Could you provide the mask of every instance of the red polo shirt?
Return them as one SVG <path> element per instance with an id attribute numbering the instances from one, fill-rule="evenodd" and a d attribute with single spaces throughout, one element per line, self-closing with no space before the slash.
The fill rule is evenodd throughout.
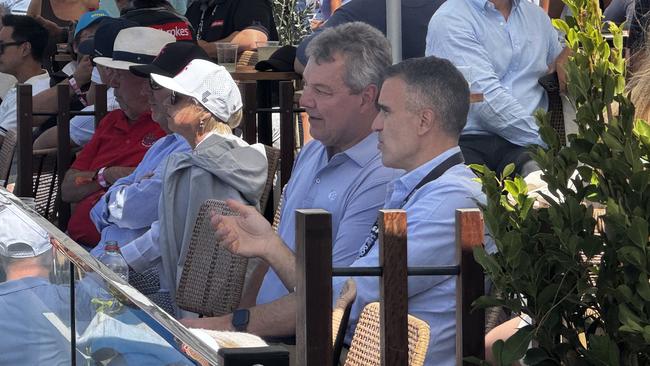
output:
<path id="1" fill-rule="evenodd" d="M 129 124 L 125 115 L 122 110 L 118 109 L 108 113 L 102 120 L 90 141 L 80 152 L 71 168 L 83 171 L 91 171 L 106 167 L 118 166 L 127 167 L 136 167 L 142 159 L 147 150 L 161 137 L 166 135 L 158 124 L 151 119 L 151 113 L 147 112 L 140 116 L 135 123 Z M 90 218 L 89 212 L 105 192 L 103 188 L 78 202 L 73 212 L 68 225 L 68 233 L 71 238 L 84 245 L 93 247 L 99 242 L 100 236 Z"/>

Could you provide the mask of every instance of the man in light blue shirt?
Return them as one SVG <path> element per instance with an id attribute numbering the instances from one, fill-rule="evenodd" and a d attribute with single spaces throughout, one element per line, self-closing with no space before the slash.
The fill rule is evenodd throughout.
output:
<path id="1" fill-rule="evenodd" d="M 382 73 L 391 63 L 389 43 L 379 31 L 364 23 L 352 22 L 323 31 L 310 45 L 308 51 L 310 57 L 304 74 L 305 88 L 300 102 L 310 117 L 310 132 L 315 140 L 304 147 L 297 159 L 289 182 L 286 188 L 278 234 L 272 233 L 266 239 L 277 238 L 290 253 L 295 247 L 295 208 L 323 208 L 332 213 L 333 241 L 333 265 L 346 267 L 354 261 L 359 244 L 365 237 L 383 203 L 388 182 L 400 173 L 383 167 L 377 145 L 377 135 L 371 132 L 372 122 L 377 114 L 376 102 Z M 220 317 L 186 320 L 190 326 L 223 330 L 232 329 L 268 336 L 285 336 L 295 334 L 295 298 L 287 289 L 276 272 L 272 270 L 266 274 L 257 298 L 257 307 L 237 310 L 236 314 L 249 313 L 247 324 L 233 324 L 232 314 Z M 271 228 L 261 215 L 250 213 L 265 228 Z M 252 306 L 243 302 L 240 306 Z M 258 269 L 257 275 L 265 273 Z"/>
<path id="2" fill-rule="evenodd" d="M 476 177 L 463 162 L 458 143 L 459 135 L 465 124 L 469 102 L 469 91 L 463 76 L 449 61 L 433 57 L 410 59 L 387 69 L 378 102 L 380 112 L 374 120 L 373 127 L 379 134 L 379 145 L 384 166 L 407 170 L 404 175 L 390 183 L 384 207 L 405 209 L 407 214 L 408 246 L 407 260 L 409 266 L 442 266 L 455 264 L 455 213 L 456 209 L 476 207 L 478 201 L 484 201 L 480 185 L 472 179 Z M 455 325 L 456 295 L 455 278 L 449 276 L 409 277 L 408 284 L 408 297 L 409 313 L 429 323 L 431 333 L 425 365 L 455 365 Z M 249 213 L 254 209 L 229 201 L 231 208 L 241 211 L 239 217 L 216 216 L 213 220 L 218 235 L 229 250 L 245 256 L 258 256 L 269 262 L 289 289 L 295 287 L 295 257 L 281 241 L 269 234 L 270 229 L 258 224 Z M 357 296 L 350 313 L 350 322 L 346 338 L 349 343 L 361 311 L 365 305 L 380 298 L 379 278 L 375 277 L 356 277 Z M 379 249 L 375 238 L 358 242 L 358 256 L 351 266 L 377 266 L 379 262 Z M 347 278 L 335 278 L 333 294 L 338 294 Z M 494 249 L 494 243 L 486 235 L 485 242 L 490 252 Z"/>
<path id="3" fill-rule="evenodd" d="M 539 108 L 547 109 L 548 103 L 545 92 L 538 82 L 539 78 L 556 69 L 557 61 L 564 62 L 569 50 L 563 52 L 558 36 L 547 15 L 541 8 L 527 1 L 515 0 L 448 0 L 431 18 L 426 39 L 426 54 L 448 59 L 462 71 L 471 84 L 472 92 L 483 94 L 484 102 L 471 104 L 467 123 L 459 142 L 467 163 L 485 164 L 493 170 L 501 171 L 509 163 L 514 162 L 517 166 L 517 171 L 524 176 L 538 168 L 526 152 L 525 147 L 535 144 L 542 144 L 533 112 Z M 563 77 L 562 68 L 558 67 L 558 71 Z"/>

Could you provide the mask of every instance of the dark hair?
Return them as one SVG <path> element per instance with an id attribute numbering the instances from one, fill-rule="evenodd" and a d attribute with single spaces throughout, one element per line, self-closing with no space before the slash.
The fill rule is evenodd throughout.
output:
<path id="1" fill-rule="evenodd" d="M 137 9 L 162 8 L 164 8 L 175 13 L 178 13 L 173 6 L 169 1 L 165 0 L 131 0 L 129 4 L 122 12 L 122 14 L 130 10 Z"/>
<path id="2" fill-rule="evenodd" d="M 14 41 L 23 42 L 29 42 L 31 46 L 31 55 L 34 60 L 41 62 L 48 42 L 49 34 L 46 28 L 30 16 L 8 14 L 2 17 L 2 25 L 8 27 L 13 27 L 12 37 Z"/>
<path id="3" fill-rule="evenodd" d="M 418 110 L 424 108 L 432 108 L 442 126 L 443 130 L 455 137 L 459 136 L 466 123 L 469 107 L 470 94 L 468 84 L 459 70 L 448 60 L 432 56 L 409 59 L 389 67 L 384 75 L 384 80 L 393 77 L 397 77 L 403 80 L 407 86 L 407 92 L 411 94 L 408 99 L 407 107 L 413 110 Z"/>

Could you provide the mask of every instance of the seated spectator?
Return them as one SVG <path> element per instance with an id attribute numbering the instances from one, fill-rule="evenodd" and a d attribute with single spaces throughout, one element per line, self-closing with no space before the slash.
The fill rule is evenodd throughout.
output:
<path id="1" fill-rule="evenodd" d="M 458 67 L 463 68 L 473 91 L 483 93 L 484 102 L 471 104 L 467 124 L 460 138 L 460 145 L 467 163 L 485 164 L 492 170 L 499 172 L 510 163 L 515 163 L 517 172 L 524 177 L 539 168 L 527 152 L 528 145 L 543 145 L 533 113 L 538 108 L 546 109 L 548 105 L 547 95 L 537 79 L 557 68 L 561 85 L 565 79 L 561 65 L 567 58 L 569 49 L 562 50 L 557 31 L 552 26 L 549 18 L 541 8 L 527 1 L 465 0 L 449 0 L 431 17 L 426 42 L 426 54 L 448 59 Z"/>
<path id="2" fill-rule="evenodd" d="M 121 248 L 122 255 L 133 270 L 139 273 L 156 266 L 160 279 L 160 295 L 154 298 L 163 309 L 174 310 L 172 301 L 182 269 L 193 226 L 202 203 L 208 199 L 234 199 L 257 207 L 267 178 L 267 163 L 263 146 L 258 144 L 251 146 L 232 134 L 232 129 L 239 125 L 242 114 L 242 103 L 239 89 L 225 68 L 205 60 L 192 60 L 179 74 L 172 78 L 155 73 L 151 73 L 152 80 L 159 85 L 172 91 L 164 103 L 168 117 L 168 126 L 170 130 L 182 136 L 192 148 L 192 152 L 174 153 L 167 158 L 162 174 L 162 192 L 158 206 L 158 220 L 152 224 L 149 231 Z"/>
<path id="3" fill-rule="evenodd" d="M 157 139 L 165 135 L 164 131 L 151 118 L 151 114 L 147 99 L 141 92 L 147 79 L 139 78 L 129 72 L 129 66 L 150 63 L 165 45 L 175 41 L 173 36 L 163 31 L 142 27 L 132 27 L 121 30 L 116 37 L 112 57 L 95 57 L 95 63 L 113 69 L 110 84 L 115 90 L 115 95 L 121 109 L 110 112 L 101 122 L 91 140 L 81 151 L 62 182 L 62 200 L 76 204 L 68 225 L 68 232 L 71 238 L 85 246 L 94 247 L 101 237 L 89 217 L 90 210 L 110 186 L 118 179 L 131 173 Z"/>
<path id="4" fill-rule="evenodd" d="M 350 22 L 359 21 L 369 24 L 386 34 L 387 30 L 386 21 L 386 7 L 385 0 L 377 2 L 376 0 L 356 0 L 348 2 L 336 10 L 327 21 L 312 34 L 300 43 L 294 65 L 295 70 L 301 73 L 308 60 L 306 50 L 309 44 L 322 30 Z M 425 37 L 428 23 L 431 17 L 445 0 L 403 0 L 401 9 L 402 19 L 402 59 L 425 56 Z"/>
<path id="5" fill-rule="evenodd" d="M 141 26 L 149 27 L 162 30 L 171 34 L 179 41 L 193 41 L 195 38 L 194 31 L 188 20 L 174 9 L 167 0 L 132 0 L 121 11 L 121 18 L 135 22 Z"/>
<path id="6" fill-rule="evenodd" d="M 247 1 L 233 0 L 218 1 L 214 0 L 196 0 L 190 5 L 185 14 L 195 30 L 198 43 L 212 58 L 216 59 L 216 47 L 215 42 L 228 42 L 238 44 L 238 52 L 256 49 L 256 42 L 279 39 L 274 21 L 271 2 L 264 0 L 251 0 Z"/>
<path id="7" fill-rule="evenodd" d="M 21 83 L 32 84 L 32 94 L 35 95 L 49 87 L 50 79 L 49 75 L 41 66 L 41 59 L 47 43 L 48 37 L 48 31 L 31 17 L 18 15 L 5 15 L 2 19 L 3 26 L 0 30 L 0 72 L 12 75 Z M 17 97 L 15 85 L 7 94 L 0 104 L 0 146 L 8 130 L 17 130 Z"/>
<path id="8" fill-rule="evenodd" d="M 366 237 L 385 199 L 387 184 L 402 172 L 382 167 L 377 134 L 372 132 L 371 126 L 378 113 L 376 102 L 383 73 L 391 65 L 390 46 L 386 38 L 376 29 L 364 23 L 354 22 L 324 30 L 310 45 L 307 52 L 310 57 L 304 72 L 305 89 L 300 102 L 312 120 L 311 133 L 316 139 L 304 146 L 296 161 L 291 178 L 286 186 L 277 239 L 282 241 L 290 254 L 295 248 L 295 210 L 299 208 L 322 208 L 332 213 L 333 241 L 332 263 L 336 266 L 347 266 L 353 263 L 358 254 L 359 245 Z M 231 314 L 222 317 L 205 319 L 197 324 L 198 328 L 233 329 L 250 332 L 263 336 L 286 336 L 295 334 L 296 302 L 292 287 L 287 290 L 277 269 L 266 272 L 267 267 L 260 267 L 252 277 L 251 284 L 243 294 L 238 312 L 250 314 L 248 323 L 233 324 Z M 261 288 L 258 279 L 265 275 Z M 257 296 L 256 302 L 250 301 Z"/>
<path id="9" fill-rule="evenodd" d="M 131 66 L 130 71 L 137 76 L 149 79 L 142 91 L 148 98 L 153 118 L 168 135 L 155 142 L 133 173 L 115 182 L 91 210 L 91 218 L 101 235 L 100 243 L 90 253 L 98 257 L 104 251 L 104 244 L 108 241 L 115 241 L 121 246 L 137 238 L 149 230 L 153 222 L 158 220 L 158 206 L 162 190 L 162 175 L 166 160 L 169 155 L 176 152 L 190 152 L 190 147 L 183 137 L 171 131 L 169 127 L 169 116 L 164 104 L 170 97 L 170 90 L 161 87 L 149 78 L 152 72 L 169 77 L 176 75 L 193 59 L 208 59 L 207 54 L 198 46 L 189 42 L 175 42 L 166 45 L 161 51 L 159 56 L 149 65 Z"/>
<path id="10" fill-rule="evenodd" d="M 472 171 L 464 164 L 458 143 L 459 135 L 465 124 L 469 102 L 469 90 L 463 76 L 449 61 L 431 57 L 406 60 L 387 69 L 378 102 L 380 112 L 374 120 L 373 127 L 379 134 L 379 146 L 385 166 L 406 170 L 405 175 L 389 184 L 385 208 L 407 210 L 408 244 L 407 260 L 409 266 L 447 266 L 455 264 L 456 250 L 455 210 L 462 208 L 476 207 L 476 200 L 484 201 L 484 197 Z M 452 276 L 414 277 L 408 279 L 409 313 L 427 322 L 430 326 L 431 334 L 425 365 L 455 365 L 456 279 Z M 268 223 L 251 208 L 235 202 L 228 202 L 229 206 L 241 213 L 239 217 L 214 216 L 213 220 L 218 236 L 228 248 L 236 254 L 261 257 L 270 264 L 290 291 L 295 288 L 295 258 L 291 251 L 273 231 Z M 362 309 L 370 302 L 378 301 L 380 297 L 379 279 L 375 277 L 356 277 L 357 296 L 350 313 L 350 323 L 346 337 L 348 345 Z M 376 243 L 378 235 L 376 222 L 366 240 L 359 243 L 357 259 L 352 263 L 352 267 L 379 266 L 379 249 Z M 193 326 L 212 327 L 211 318 L 184 321 Z M 334 278 L 333 293 L 338 295 L 347 278 Z"/>

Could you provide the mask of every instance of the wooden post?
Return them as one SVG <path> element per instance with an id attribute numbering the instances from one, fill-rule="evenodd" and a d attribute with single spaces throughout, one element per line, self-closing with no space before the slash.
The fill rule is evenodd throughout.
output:
<path id="1" fill-rule="evenodd" d="M 59 229 L 66 230 L 71 213 L 71 208 L 69 203 L 63 202 L 61 192 L 62 183 L 65 175 L 71 163 L 70 134 L 70 105 L 69 86 L 65 85 L 57 85 L 58 108 L 57 117 L 57 142 L 58 146 L 57 153 L 57 173 L 58 184 L 55 205 L 58 209 L 58 218 L 57 222 Z"/>
<path id="2" fill-rule="evenodd" d="M 407 227 L 406 212 L 402 210 L 387 210 L 380 210 L 379 217 L 379 265 L 382 269 L 380 292 L 381 304 L 380 308 L 381 330 L 381 364 L 385 366 L 408 365 L 408 296 L 407 273 Z"/>
<path id="3" fill-rule="evenodd" d="M 456 232 L 457 250 L 456 255 L 461 270 L 456 283 L 456 353 L 456 365 L 468 365 L 463 359 L 469 356 L 474 356 L 484 360 L 485 350 L 484 346 L 485 328 L 485 313 L 483 309 L 472 311 L 471 303 L 484 293 L 484 273 L 482 267 L 474 260 L 473 248 L 483 244 L 484 236 L 484 227 L 482 215 L 479 209 L 456 209 Z"/>
<path id="4" fill-rule="evenodd" d="M 280 123 L 281 169 L 280 177 L 281 187 L 285 186 L 290 178 L 294 160 L 295 142 L 295 122 L 293 110 L 294 89 L 292 81 L 280 81 L 279 86 Z"/>
<path id="5" fill-rule="evenodd" d="M 95 121 L 95 129 L 107 113 L 107 86 L 103 84 L 95 84 L 95 101 L 94 105 Z"/>
<path id="6" fill-rule="evenodd" d="M 14 190 L 14 194 L 19 197 L 34 197 L 33 186 L 33 137 L 32 133 L 33 119 L 32 110 L 33 112 L 32 101 L 32 86 L 28 84 L 19 84 L 17 87 L 17 136 L 16 155 L 17 161 L 17 181 Z"/>
<path id="7" fill-rule="evenodd" d="M 250 144 L 253 144 L 257 142 L 257 115 L 256 111 L 257 107 L 257 87 L 256 82 L 246 81 L 248 82 L 241 82 L 240 86 L 243 91 L 243 115 L 242 119 L 243 139 Z"/>
<path id="8" fill-rule="evenodd" d="M 296 349 L 297 365 L 309 366 L 322 365 L 332 365 L 332 261 L 332 239 L 331 216 L 328 212 L 320 209 L 304 209 L 296 211 L 296 301 L 297 305 L 296 326 Z"/>

